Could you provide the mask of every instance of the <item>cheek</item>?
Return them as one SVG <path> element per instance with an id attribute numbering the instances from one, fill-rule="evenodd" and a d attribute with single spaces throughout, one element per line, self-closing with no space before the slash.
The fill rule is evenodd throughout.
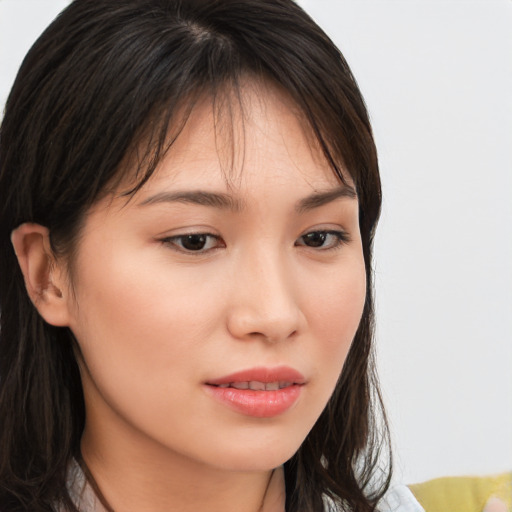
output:
<path id="1" fill-rule="evenodd" d="M 192 407 L 197 400 L 198 375 L 194 365 L 201 363 L 202 359 L 213 360 L 212 348 L 208 342 L 208 335 L 212 330 L 215 303 L 210 298 L 198 302 L 193 283 L 185 283 L 184 272 L 170 273 L 165 263 L 146 260 L 146 264 L 133 265 L 130 258 L 118 256 L 114 259 L 102 258 L 102 266 L 88 266 L 81 276 L 82 287 L 78 287 L 76 323 L 72 327 L 82 353 L 82 377 L 89 415 L 99 417 L 98 424 L 104 424 L 111 410 L 128 423 L 159 439 L 169 435 L 166 425 L 174 424 L 176 432 L 180 433 L 181 417 L 193 418 L 195 413 Z"/>
<path id="2" fill-rule="evenodd" d="M 81 282 L 88 284 L 81 288 L 77 301 L 79 305 L 76 316 L 76 323 L 72 328 L 88 361 L 97 360 L 97 364 L 114 360 L 117 366 L 133 367 L 135 372 L 146 373 L 156 366 L 172 364 L 178 366 L 194 346 L 208 326 L 208 319 L 203 316 L 209 310 L 206 306 L 210 301 L 193 301 L 193 285 L 185 286 L 180 281 L 180 272 L 170 275 L 157 265 L 132 265 L 130 259 L 118 257 L 112 265 L 104 259 L 101 268 L 90 269 Z M 205 321 L 198 322 L 199 317 Z"/>
<path id="3" fill-rule="evenodd" d="M 324 287 L 310 290 L 308 299 L 310 315 L 310 324 L 316 340 L 315 349 L 318 355 L 315 372 L 319 375 L 329 394 L 332 392 L 343 367 L 347 355 L 361 319 L 366 298 L 366 273 L 362 257 L 341 268 L 340 272 L 333 272 L 323 280 Z"/>
<path id="4" fill-rule="evenodd" d="M 366 275 L 363 258 L 350 261 L 345 265 L 340 265 L 340 268 L 329 271 L 317 278 L 318 286 L 309 286 L 307 297 L 310 322 L 314 325 L 317 332 L 325 335 L 320 337 L 325 340 L 328 347 L 339 344 L 339 340 L 344 340 L 354 334 L 361 318 L 366 297 Z"/>

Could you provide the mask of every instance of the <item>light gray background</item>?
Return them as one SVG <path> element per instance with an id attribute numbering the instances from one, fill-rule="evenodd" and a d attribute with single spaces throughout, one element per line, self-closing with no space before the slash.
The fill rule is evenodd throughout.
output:
<path id="1" fill-rule="evenodd" d="M 360 84 L 371 114 L 380 155 L 384 192 L 384 207 L 376 244 L 379 367 L 393 432 L 398 469 L 397 478 L 412 482 L 449 474 L 480 474 L 512 469 L 512 23 L 512 0 L 302 0 L 302 4 L 341 48 Z M 0 0 L 0 104 L 2 108 L 22 57 L 48 22 L 67 4 L 67 0 Z"/>

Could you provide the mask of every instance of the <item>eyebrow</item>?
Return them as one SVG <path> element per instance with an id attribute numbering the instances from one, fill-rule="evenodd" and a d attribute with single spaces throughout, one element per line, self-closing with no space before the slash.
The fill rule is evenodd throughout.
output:
<path id="1" fill-rule="evenodd" d="M 244 202 L 228 194 L 198 190 L 195 191 L 161 192 L 146 199 L 139 204 L 143 206 L 162 203 L 185 203 L 217 208 L 238 212 L 244 209 Z M 295 208 L 298 213 L 302 213 L 319 207 L 341 198 L 356 199 L 357 195 L 353 187 L 349 185 L 343 185 L 334 189 L 322 192 L 316 192 L 300 200 L 296 203 Z"/>
<path id="2" fill-rule="evenodd" d="M 162 192 L 148 198 L 139 204 L 142 206 L 160 203 L 171 203 L 176 202 L 193 204 L 235 211 L 240 211 L 243 207 L 242 202 L 227 194 L 202 191 L 181 191 L 177 192 Z"/>
<path id="3" fill-rule="evenodd" d="M 357 194 L 355 190 L 352 186 L 343 183 L 343 185 L 331 190 L 323 192 L 316 192 L 302 199 L 297 203 L 296 207 L 297 213 L 302 213 L 319 207 L 341 198 L 357 199 Z"/>

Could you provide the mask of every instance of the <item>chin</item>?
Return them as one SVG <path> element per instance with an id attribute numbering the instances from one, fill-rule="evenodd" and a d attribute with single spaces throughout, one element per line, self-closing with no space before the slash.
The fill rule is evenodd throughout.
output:
<path id="1" fill-rule="evenodd" d="M 228 447 L 224 447 L 215 454 L 211 454 L 210 458 L 215 466 L 225 470 L 245 472 L 246 471 L 266 471 L 271 470 L 282 465 L 294 455 L 302 443 L 303 439 L 299 439 L 296 443 L 290 443 L 289 437 L 286 442 L 282 439 L 277 442 L 270 440 L 267 442 L 244 444 L 233 443 Z"/>

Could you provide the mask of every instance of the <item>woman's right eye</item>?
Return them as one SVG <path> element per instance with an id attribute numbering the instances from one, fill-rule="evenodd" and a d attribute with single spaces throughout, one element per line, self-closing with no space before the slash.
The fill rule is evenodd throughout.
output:
<path id="1" fill-rule="evenodd" d="M 225 246 L 220 237 L 206 233 L 192 233 L 188 234 L 180 235 L 165 238 L 161 240 L 165 244 L 170 245 L 177 250 L 184 252 L 197 253 L 203 253 L 207 251 Z"/>

